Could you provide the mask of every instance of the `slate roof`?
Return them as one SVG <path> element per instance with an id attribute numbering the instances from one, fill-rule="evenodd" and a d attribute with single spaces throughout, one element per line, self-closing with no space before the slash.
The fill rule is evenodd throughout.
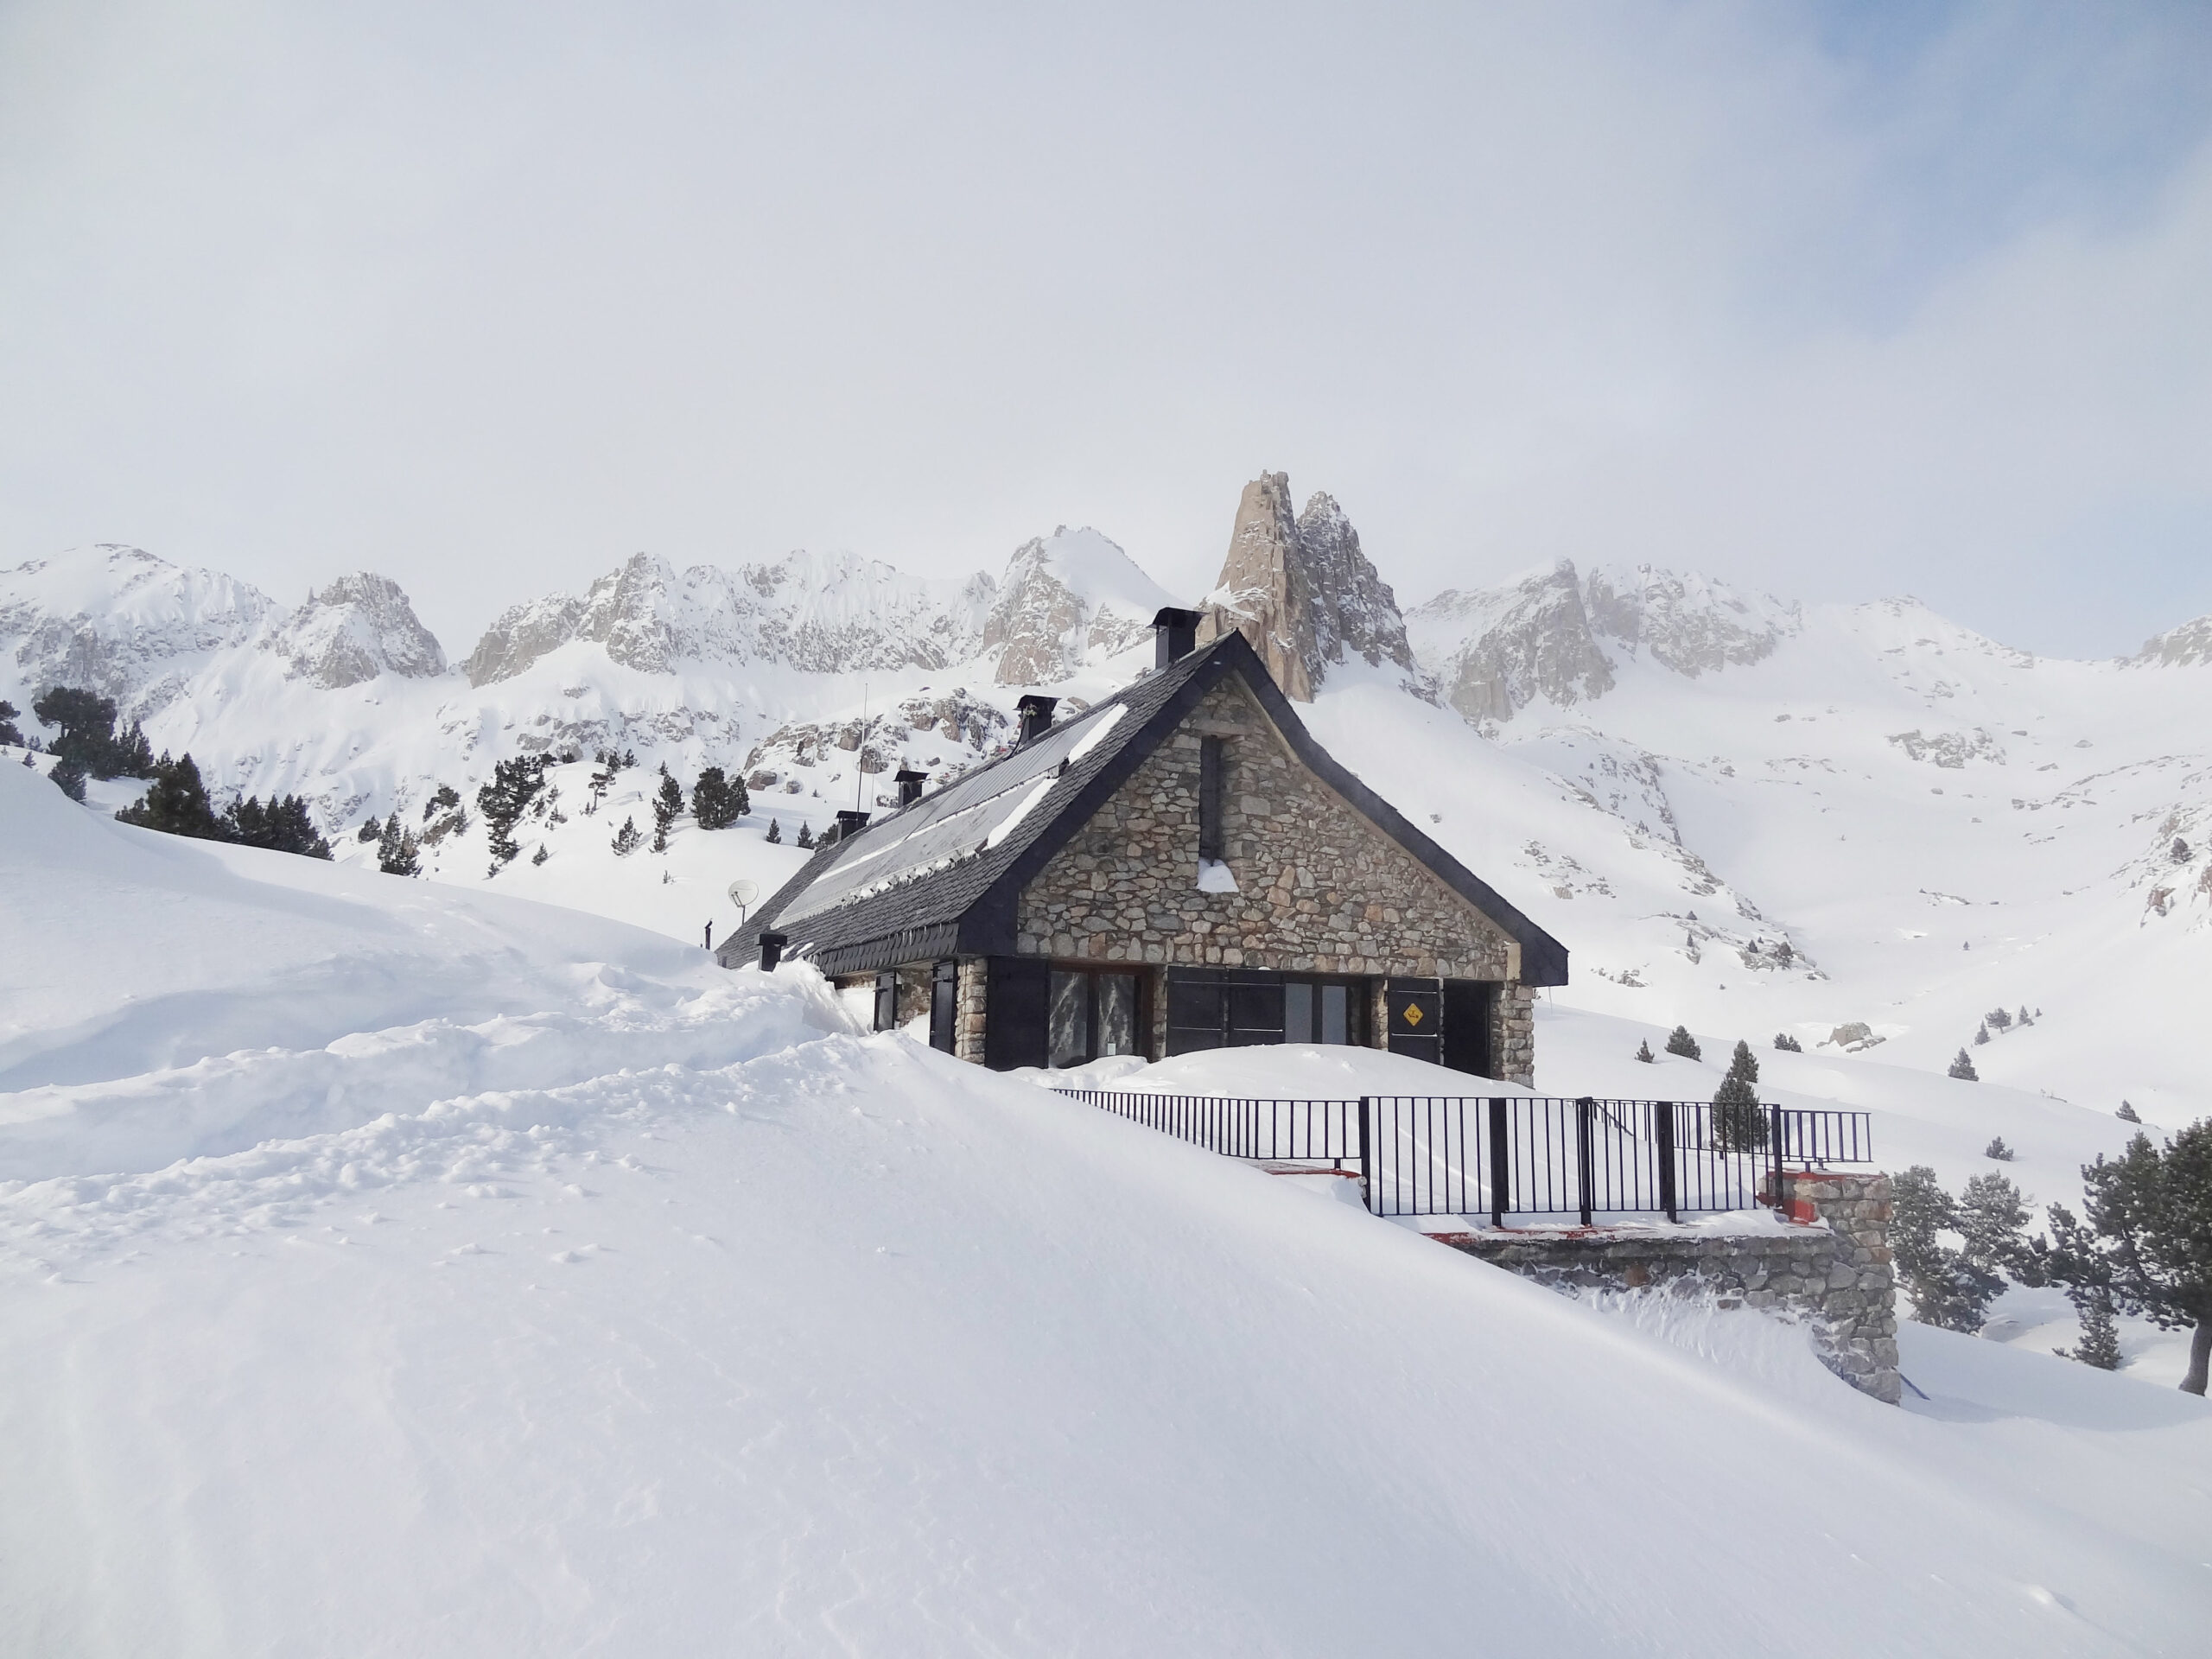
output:
<path id="1" fill-rule="evenodd" d="M 787 935 L 786 954 L 806 956 L 829 974 L 861 972 L 949 956 L 1014 954 L 1016 899 L 1023 887 L 1223 678 L 1235 675 L 1255 697 L 1302 762 L 1357 810 L 1522 945 L 1522 983 L 1565 984 L 1567 953 L 1563 946 L 1478 879 L 1326 753 L 1311 736 L 1246 640 L 1232 632 L 1154 672 L 1026 745 L 821 850 L 719 948 L 718 959 L 734 968 L 755 958 L 763 930 Z"/>

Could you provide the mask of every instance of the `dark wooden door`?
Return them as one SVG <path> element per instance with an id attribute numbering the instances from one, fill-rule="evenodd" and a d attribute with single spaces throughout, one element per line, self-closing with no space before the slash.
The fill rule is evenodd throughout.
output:
<path id="1" fill-rule="evenodd" d="M 1388 1049 L 1391 1052 L 1433 1064 L 1441 1064 L 1443 1019 L 1441 982 L 1434 980 L 1392 980 L 1387 982 L 1385 991 Z"/>

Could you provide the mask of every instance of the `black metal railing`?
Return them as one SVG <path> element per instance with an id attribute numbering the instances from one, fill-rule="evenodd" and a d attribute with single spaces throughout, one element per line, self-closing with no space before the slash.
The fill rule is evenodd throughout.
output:
<path id="1" fill-rule="evenodd" d="M 1367 1206 L 1376 1216 L 1484 1215 L 1501 1226 L 1508 1215 L 1573 1215 L 1586 1226 L 1600 1215 L 1705 1213 L 1751 1209 L 1774 1202 L 1783 1169 L 1871 1162 L 1868 1114 L 1859 1112 L 1589 1097 L 1367 1096 L 1357 1099 L 1288 1100 L 1063 1089 L 1059 1092 L 1218 1153 L 1252 1160 L 1357 1167 Z"/>
<path id="2" fill-rule="evenodd" d="M 1326 1163 L 1338 1170 L 1357 1166 L 1362 1156 L 1361 1103 L 1359 1099 L 1294 1099 L 1176 1095 L 1063 1088 L 1056 1091 L 1217 1153 L 1262 1161 Z"/>

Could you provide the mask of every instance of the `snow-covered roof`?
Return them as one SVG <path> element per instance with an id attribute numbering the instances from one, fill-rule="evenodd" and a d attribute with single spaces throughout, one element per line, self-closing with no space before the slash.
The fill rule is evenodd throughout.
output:
<path id="1" fill-rule="evenodd" d="M 1225 675 L 1240 677 L 1304 763 L 1359 811 L 1522 944 L 1524 983 L 1565 983 L 1566 949 L 1443 850 L 1319 747 L 1242 636 L 1232 632 L 1136 682 L 1122 692 L 948 786 L 824 848 L 717 952 L 728 967 L 752 959 L 763 931 L 784 933 L 790 953 L 809 957 L 829 972 L 856 972 L 950 954 L 1010 954 L 1014 947 L 1014 901 L 1021 888 Z"/>

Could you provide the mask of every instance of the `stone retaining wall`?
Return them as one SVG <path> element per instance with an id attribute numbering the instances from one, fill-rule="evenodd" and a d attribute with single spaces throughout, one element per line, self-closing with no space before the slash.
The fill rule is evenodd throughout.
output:
<path id="1" fill-rule="evenodd" d="M 1492 1230 L 1437 1236 L 1440 1242 L 1567 1293 L 1586 1289 L 1714 1294 L 1724 1307 L 1738 1305 L 1776 1311 L 1804 1321 L 1824 1365 L 1864 1392 L 1892 1405 L 1900 1399 L 1893 1274 L 1887 1242 L 1891 1185 L 1885 1174 L 1848 1175 L 1806 1171 L 1783 1175 L 1783 1208 L 1799 1224 L 1783 1230 L 1724 1234 L 1661 1225 L 1618 1229 Z"/>

